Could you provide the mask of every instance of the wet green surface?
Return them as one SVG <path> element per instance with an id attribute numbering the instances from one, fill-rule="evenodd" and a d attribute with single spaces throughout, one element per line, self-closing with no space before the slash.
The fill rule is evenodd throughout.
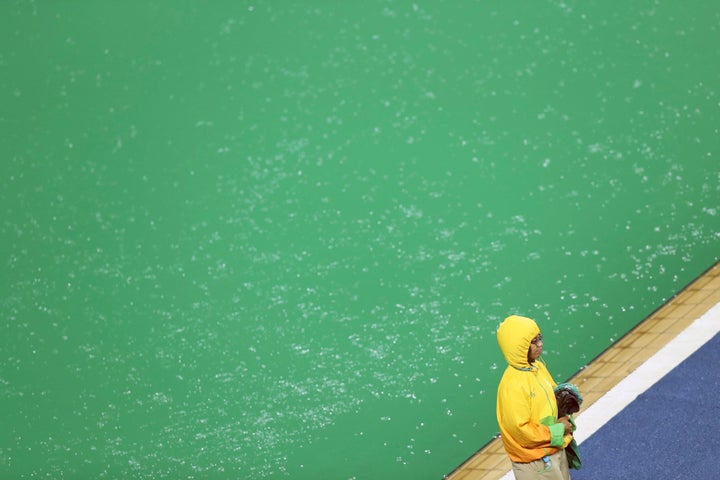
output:
<path id="1" fill-rule="evenodd" d="M 719 259 L 720 6 L 711 1 L 546 2 L 193 2 L 168 0 L 139 2 L 11 1 L 0 4 L 0 174 L 2 281 L 0 384 L 0 476 L 4 478 L 228 478 L 438 479 L 495 435 L 494 396 L 503 361 L 493 336 L 503 316 L 517 312 L 537 318 L 546 337 L 546 360 L 559 381 L 571 375 Z"/>

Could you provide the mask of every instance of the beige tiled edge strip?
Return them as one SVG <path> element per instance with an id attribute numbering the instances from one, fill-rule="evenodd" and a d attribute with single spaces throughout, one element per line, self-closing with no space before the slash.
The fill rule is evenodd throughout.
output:
<path id="1" fill-rule="evenodd" d="M 720 262 L 718 262 L 595 359 L 585 368 L 568 380 L 578 385 L 584 397 L 583 408 L 587 408 L 676 336 L 694 321 L 720 301 Z M 447 476 L 447 480 L 497 480 L 504 476 L 512 467 L 499 438 L 495 438 L 487 444 L 454 471 Z"/>

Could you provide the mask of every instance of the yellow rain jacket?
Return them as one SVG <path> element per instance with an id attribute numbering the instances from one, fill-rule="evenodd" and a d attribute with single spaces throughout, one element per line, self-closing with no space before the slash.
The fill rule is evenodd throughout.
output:
<path id="1" fill-rule="evenodd" d="M 572 442 L 572 434 L 564 435 L 564 424 L 556 422 L 558 411 L 553 389 L 556 385 L 544 363 L 539 359 L 531 364 L 528 361 L 528 352 L 531 341 L 540 333 L 539 326 L 531 319 L 514 315 L 505 319 L 498 329 L 497 334 L 498 343 L 508 364 L 498 387 L 497 404 L 497 416 L 502 440 L 506 451 L 513 462 L 525 463 L 537 460 L 546 455 L 552 455 Z"/>

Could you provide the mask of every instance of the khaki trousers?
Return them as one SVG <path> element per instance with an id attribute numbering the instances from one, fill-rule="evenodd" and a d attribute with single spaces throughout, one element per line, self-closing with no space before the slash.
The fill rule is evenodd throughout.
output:
<path id="1" fill-rule="evenodd" d="M 512 462 L 513 472 L 516 480 L 570 480 L 569 467 L 565 450 L 563 449 L 550 456 L 550 466 L 548 467 L 542 459 L 526 463 L 522 463 Z"/>

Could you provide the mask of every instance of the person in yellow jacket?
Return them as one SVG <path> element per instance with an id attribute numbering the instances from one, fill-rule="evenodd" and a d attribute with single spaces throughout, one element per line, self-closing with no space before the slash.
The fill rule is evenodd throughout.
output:
<path id="1" fill-rule="evenodd" d="M 557 418 L 558 410 L 553 389 L 556 385 L 545 364 L 541 359 L 543 344 L 539 327 L 534 320 L 513 314 L 503 321 L 497 331 L 497 340 L 508 365 L 498 386 L 497 403 L 497 416 L 503 445 L 512 462 L 513 472 L 517 480 L 546 479 L 570 480 L 568 461 L 564 449 L 572 440 L 573 423 L 568 416 Z"/>

